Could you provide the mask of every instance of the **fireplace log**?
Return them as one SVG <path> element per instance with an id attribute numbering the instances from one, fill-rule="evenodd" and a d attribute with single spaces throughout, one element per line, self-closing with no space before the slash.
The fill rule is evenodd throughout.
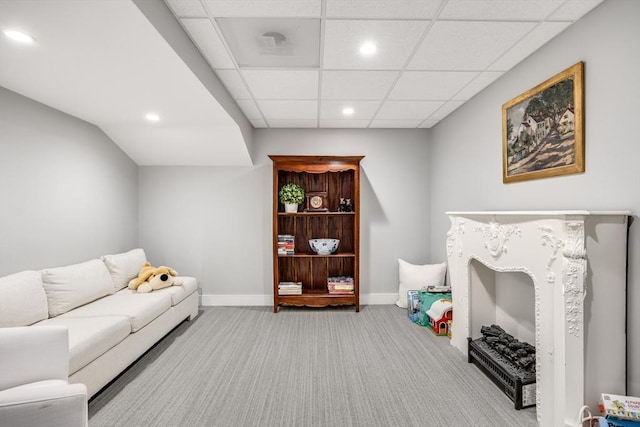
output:
<path id="1" fill-rule="evenodd" d="M 512 362 L 518 368 L 531 373 L 535 373 L 535 347 L 528 343 L 520 341 L 509 334 L 502 328 L 498 325 L 493 324 L 489 326 L 481 326 L 482 339 L 492 348 L 506 359 Z"/>
<path id="2" fill-rule="evenodd" d="M 504 333 L 507 333 L 499 326 L 494 324 L 490 326 L 482 326 L 481 328 L 481 332 L 483 336 L 489 336 L 496 337 Z"/>

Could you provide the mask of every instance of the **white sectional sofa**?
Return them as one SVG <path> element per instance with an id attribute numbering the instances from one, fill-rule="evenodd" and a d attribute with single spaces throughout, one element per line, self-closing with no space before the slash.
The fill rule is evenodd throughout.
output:
<path id="1" fill-rule="evenodd" d="M 100 390 L 159 340 L 185 319 L 192 320 L 197 316 L 199 306 L 198 283 L 194 277 L 180 277 L 181 286 L 173 286 L 148 293 L 138 293 L 127 288 L 128 281 L 137 276 L 139 269 L 147 259 L 143 249 L 135 249 L 128 252 L 105 256 L 78 264 L 35 271 L 25 271 L 0 278 L 0 327 L 63 325 L 68 329 L 69 343 L 69 382 L 86 384 L 89 398 Z"/>

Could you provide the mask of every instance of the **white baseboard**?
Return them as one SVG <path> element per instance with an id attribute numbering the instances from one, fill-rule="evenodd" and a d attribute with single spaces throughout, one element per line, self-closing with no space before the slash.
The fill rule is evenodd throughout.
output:
<path id="1" fill-rule="evenodd" d="M 201 305 L 204 306 L 268 306 L 273 305 L 273 295 L 201 295 Z"/>
<path id="2" fill-rule="evenodd" d="M 361 305 L 391 305 L 395 304 L 398 298 L 398 293 L 381 293 L 377 294 L 360 294 L 360 301 Z"/>
<path id="3" fill-rule="evenodd" d="M 262 295 L 201 295 L 201 306 L 273 306 L 273 295 Z M 360 294 L 360 305 L 382 305 L 395 304 L 398 297 L 398 293 L 387 293 L 383 294 Z"/>

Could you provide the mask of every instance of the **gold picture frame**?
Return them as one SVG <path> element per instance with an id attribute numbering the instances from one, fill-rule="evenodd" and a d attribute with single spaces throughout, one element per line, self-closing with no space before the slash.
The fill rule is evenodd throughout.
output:
<path id="1" fill-rule="evenodd" d="M 506 103 L 502 106 L 503 166 L 503 183 L 507 183 L 584 172 L 584 62 L 579 62 Z"/>

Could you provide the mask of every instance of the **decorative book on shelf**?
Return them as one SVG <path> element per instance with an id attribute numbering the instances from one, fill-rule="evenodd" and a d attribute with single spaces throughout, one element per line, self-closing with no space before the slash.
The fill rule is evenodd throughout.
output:
<path id="1" fill-rule="evenodd" d="M 278 255 L 293 255 L 295 252 L 295 237 L 292 235 L 284 234 L 282 235 L 278 235 Z"/>
<path id="2" fill-rule="evenodd" d="M 278 295 L 302 295 L 302 282 L 279 282 L 278 287 Z"/>
<path id="3" fill-rule="evenodd" d="M 354 294 L 354 282 L 353 277 L 347 276 L 336 276 L 328 278 L 328 290 L 330 294 Z"/>

